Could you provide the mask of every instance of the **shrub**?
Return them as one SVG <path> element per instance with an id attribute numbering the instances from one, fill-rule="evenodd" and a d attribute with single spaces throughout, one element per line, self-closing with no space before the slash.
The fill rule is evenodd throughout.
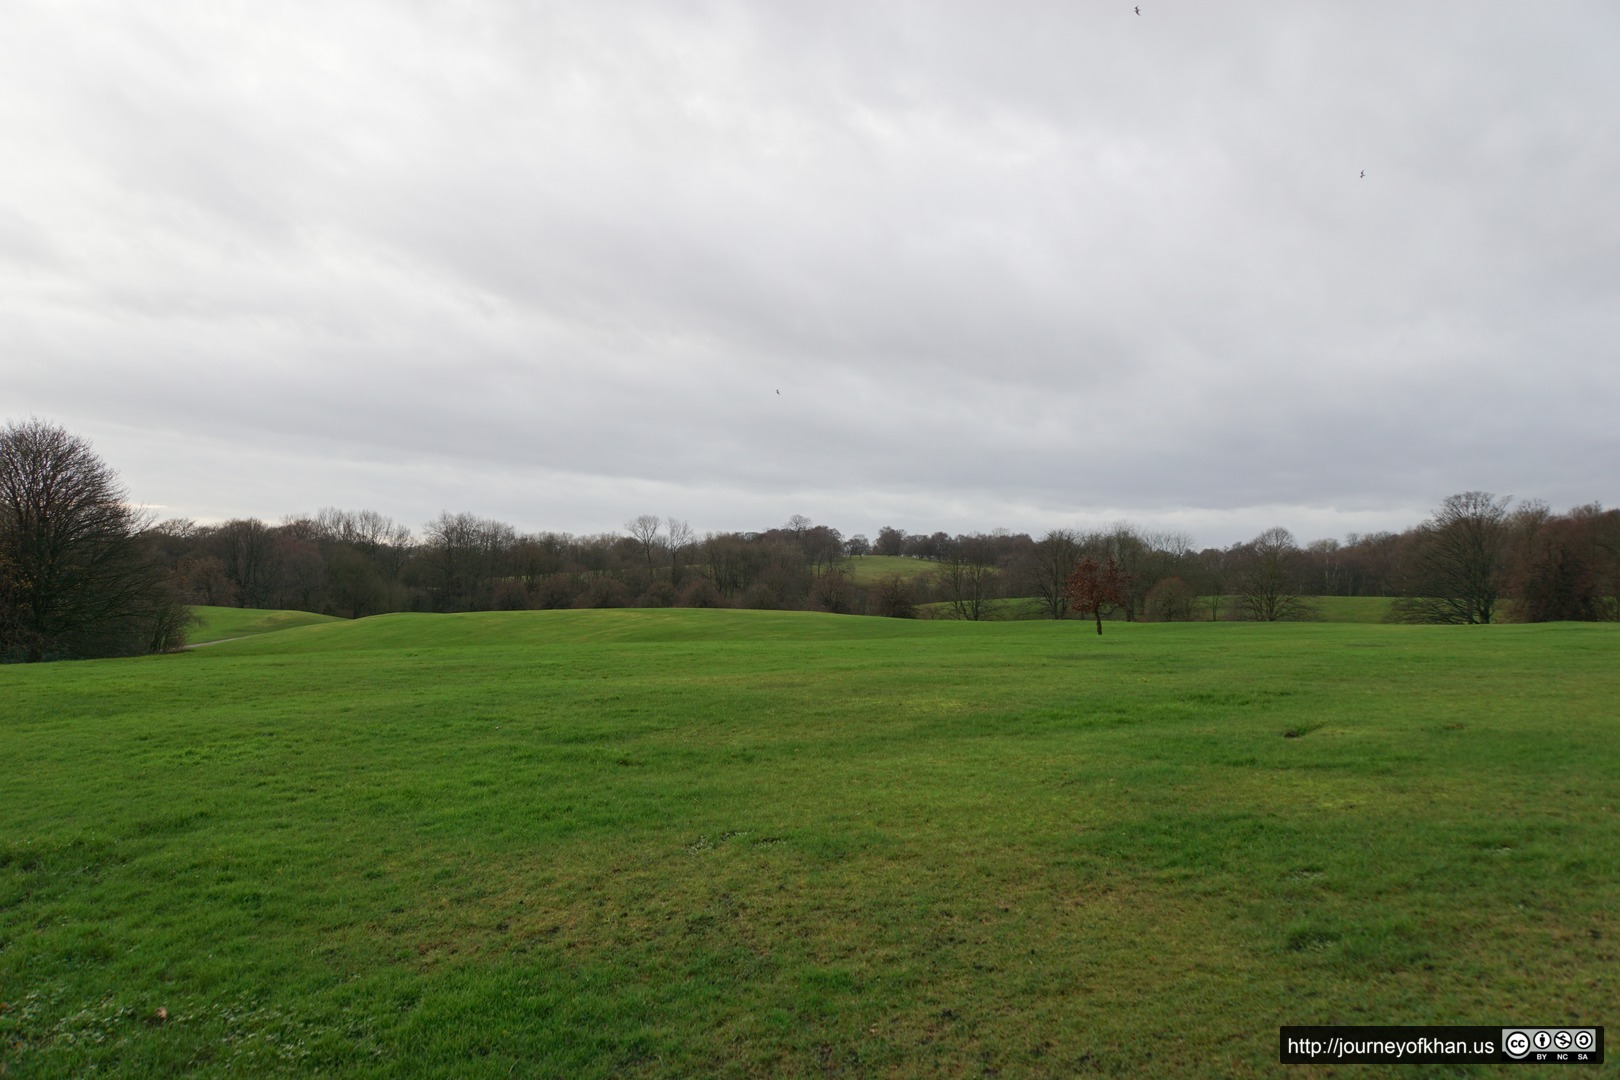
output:
<path id="1" fill-rule="evenodd" d="M 869 611 L 878 616 L 913 619 L 918 617 L 917 597 L 912 582 L 898 575 L 894 575 L 879 582 L 870 593 Z"/>
<path id="2" fill-rule="evenodd" d="M 527 610 L 533 607 L 533 598 L 520 580 L 508 578 L 497 582 L 492 591 L 492 606 L 494 610 Z"/>
<path id="3" fill-rule="evenodd" d="M 586 587 L 575 599 L 572 606 L 576 608 L 618 608 L 630 606 L 630 594 L 624 584 L 616 579 L 604 576 L 592 579 Z"/>
<path id="4" fill-rule="evenodd" d="M 677 591 L 670 582 L 662 580 L 652 582 L 635 602 L 635 606 L 650 608 L 666 608 L 675 606 L 678 599 Z"/>
<path id="5" fill-rule="evenodd" d="M 726 606 L 724 598 L 712 580 L 707 577 L 700 576 L 693 579 L 679 594 L 679 606 L 690 608 L 718 608 Z"/>

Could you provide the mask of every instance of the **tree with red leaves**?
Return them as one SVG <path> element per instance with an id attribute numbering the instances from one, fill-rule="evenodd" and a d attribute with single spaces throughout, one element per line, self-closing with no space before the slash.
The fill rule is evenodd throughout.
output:
<path id="1" fill-rule="evenodd" d="M 1072 610 L 1084 613 L 1095 619 L 1098 635 L 1102 634 L 1102 618 L 1127 603 L 1130 576 L 1112 555 L 1102 564 L 1087 555 L 1078 562 L 1066 581 L 1065 591 Z"/>

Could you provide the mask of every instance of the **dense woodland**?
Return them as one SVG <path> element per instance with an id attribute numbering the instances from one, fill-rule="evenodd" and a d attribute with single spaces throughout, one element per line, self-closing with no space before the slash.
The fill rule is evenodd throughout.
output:
<path id="1" fill-rule="evenodd" d="M 1315 596 L 1391 596 L 1391 618 L 1415 623 L 1620 619 L 1620 512 L 1590 505 L 1555 514 L 1545 504 L 1472 491 L 1446 498 L 1430 518 L 1410 529 L 1301 543 L 1278 526 L 1232 547 L 1197 549 L 1189 536 L 1120 524 L 1094 530 L 1053 529 L 1043 533 L 910 534 L 884 526 L 874 540 L 795 516 L 779 527 L 757 532 L 694 532 L 685 521 L 645 514 L 626 523 L 624 532 L 581 536 L 558 532 L 520 533 L 509 524 L 467 513 L 443 513 L 417 533 L 377 512 L 328 509 L 271 524 L 253 517 L 205 525 L 186 520 L 144 521 L 111 470 L 80 437 L 33 419 L 0 429 L 0 660 L 29 660 L 158 652 L 183 643 L 191 605 L 289 608 L 355 618 L 389 612 L 682 606 L 793 609 L 897 617 L 1092 617 L 1100 634 L 1104 614 L 1131 620 L 1307 619 Z"/>
<path id="2" fill-rule="evenodd" d="M 1403 621 L 1481 623 L 1502 620 L 1614 620 L 1620 612 L 1620 512 L 1588 505 L 1560 514 L 1543 505 L 1474 492 L 1450 497 L 1429 520 L 1410 529 L 1298 543 L 1288 530 L 1276 527 L 1231 548 L 1196 548 L 1189 536 L 1119 524 L 1091 531 L 1052 529 L 1037 538 L 1025 533 L 911 534 L 886 526 L 873 540 L 799 517 L 766 531 L 697 534 L 683 521 L 646 515 L 627 522 L 625 532 L 580 536 L 560 532 L 520 533 L 508 524 L 470 514 L 442 514 L 418 534 L 376 512 L 329 509 L 273 524 L 246 518 L 212 525 L 165 521 L 146 534 L 187 603 L 302 609 L 352 617 L 388 612 L 593 607 L 736 607 L 978 619 L 1014 611 L 1030 617 L 1071 616 L 1066 580 L 1082 557 L 1113 558 L 1128 582 L 1118 616 L 1130 620 L 1309 619 L 1311 596 L 1394 596 L 1393 615 Z M 865 555 L 903 556 L 920 561 L 911 573 L 872 574 L 856 562 Z"/>

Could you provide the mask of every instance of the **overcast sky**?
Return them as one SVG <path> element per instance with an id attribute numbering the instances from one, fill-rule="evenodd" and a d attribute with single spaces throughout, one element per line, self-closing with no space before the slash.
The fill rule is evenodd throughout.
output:
<path id="1" fill-rule="evenodd" d="M 1031 530 L 1131 521 L 1223 546 L 1280 523 L 1305 540 L 1415 524 L 1447 494 L 1477 488 L 1551 503 L 1620 502 L 1620 4 L 1507 2 L 1295 4 L 1151 0 L 1132 2 L 496 3 L 5 0 L 0 33 L 0 420 L 40 416 L 89 438 L 141 503 L 196 520 L 372 508 L 416 529 L 443 510 L 475 512 L 528 530 L 607 531 L 642 513 L 677 516 L 702 530 L 769 528 L 799 513 L 845 532 Z"/>

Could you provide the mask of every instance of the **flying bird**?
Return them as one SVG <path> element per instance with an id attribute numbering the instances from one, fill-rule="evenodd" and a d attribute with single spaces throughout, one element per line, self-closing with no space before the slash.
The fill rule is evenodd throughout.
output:
<path id="1" fill-rule="evenodd" d="M 778 396 L 780 396 L 780 390 L 778 389 L 775 391 Z"/>
<path id="2" fill-rule="evenodd" d="M 1364 170 L 1363 169 L 1360 173 L 1360 178 L 1365 178 L 1365 174 L 1366 175 Z"/>
<path id="3" fill-rule="evenodd" d="M 1136 6 L 1134 9 L 1136 14 L 1139 16 L 1141 15 L 1140 7 Z"/>

